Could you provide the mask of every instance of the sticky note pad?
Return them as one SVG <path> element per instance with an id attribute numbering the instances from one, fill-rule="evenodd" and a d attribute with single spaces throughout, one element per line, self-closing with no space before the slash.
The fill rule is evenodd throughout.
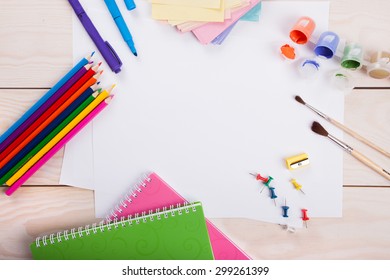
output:
<path id="1" fill-rule="evenodd" d="M 221 6 L 223 0 L 151 0 L 152 4 L 161 4 L 170 5 L 193 7 L 204 8 L 219 9 Z"/>
<path id="2" fill-rule="evenodd" d="M 152 18 L 156 20 L 173 20 L 178 21 L 182 20 L 189 21 L 198 21 L 219 22 L 223 22 L 225 18 L 225 0 L 221 0 L 221 5 L 218 9 L 213 9 L 198 7 L 181 6 L 158 4 L 152 4 Z"/>

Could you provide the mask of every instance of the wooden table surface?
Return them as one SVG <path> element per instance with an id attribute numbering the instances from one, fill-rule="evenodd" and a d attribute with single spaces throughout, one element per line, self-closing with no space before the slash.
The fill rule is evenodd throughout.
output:
<path id="1" fill-rule="evenodd" d="M 390 259 L 390 191 L 389 182 L 345 153 L 344 161 L 343 218 L 313 218 L 308 223 L 308 228 L 300 229 L 293 233 L 282 230 L 276 225 L 245 219 L 211 219 L 219 228 L 254 259 Z M 67 0 L 0 0 L 0 106 L 0 135 L 17 119 L 65 73 L 72 67 L 72 11 Z M 5 187 L 0 187 L 0 259 L 31 259 L 28 245 L 38 236 L 96 222 L 94 215 L 94 197 L 92 191 L 58 185 L 63 153 L 59 152 L 12 197 L 4 196 Z M 377 80 L 369 78 L 363 69 L 357 73 L 356 87 L 345 99 L 345 125 L 365 136 L 386 150 L 390 151 L 390 80 Z M 380 48 L 390 50 L 390 0 L 331 0 L 330 29 L 338 33 L 342 38 L 359 42 L 368 49 L 376 50 Z M 390 168 L 389 159 L 345 134 L 345 141 L 385 168 Z"/>

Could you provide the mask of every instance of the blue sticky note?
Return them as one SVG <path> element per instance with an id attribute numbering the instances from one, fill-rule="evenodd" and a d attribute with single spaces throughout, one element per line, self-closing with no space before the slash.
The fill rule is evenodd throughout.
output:
<path id="1" fill-rule="evenodd" d="M 240 18 L 240 20 L 245 21 L 258 22 L 259 20 L 261 9 L 261 2 L 260 2 L 256 5 L 244 15 Z"/>

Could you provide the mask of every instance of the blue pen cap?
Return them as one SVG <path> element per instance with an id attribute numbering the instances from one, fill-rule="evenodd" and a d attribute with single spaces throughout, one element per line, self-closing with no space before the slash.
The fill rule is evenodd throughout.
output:
<path id="1" fill-rule="evenodd" d="M 129 11 L 134 9 L 136 8 L 136 4 L 135 4 L 134 0 L 124 0 L 126 6 Z"/>

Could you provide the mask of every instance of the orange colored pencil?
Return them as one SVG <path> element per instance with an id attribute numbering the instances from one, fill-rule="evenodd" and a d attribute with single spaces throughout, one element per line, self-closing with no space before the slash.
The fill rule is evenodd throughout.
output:
<path id="1" fill-rule="evenodd" d="M 42 131 L 57 117 L 73 102 L 85 91 L 90 87 L 94 86 L 94 85 L 100 77 L 101 73 L 97 73 L 92 77 L 84 84 L 72 95 L 55 111 L 42 123 L 26 137 L 21 139 L 23 140 L 19 143 L 12 144 L 5 149 L 1 154 L 0 159 L 0 168 L 2 168 L 29 143 Z M 99 65 L 97 65 L 91 69 L 96 72 Z"/>

